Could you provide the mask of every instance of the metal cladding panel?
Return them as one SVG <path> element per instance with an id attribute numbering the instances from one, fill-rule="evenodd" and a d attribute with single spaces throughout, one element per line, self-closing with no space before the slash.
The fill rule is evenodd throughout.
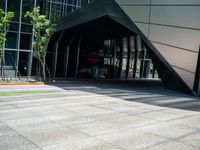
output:
<path id="1" fill-rule="evenodd" d="M 120 7 L 124 10 L 123 11 L 127 13 L 129 17 L 132 21 L 148 22 L 149 22 L 149 16 L 150 6 L 122 6 Z"/>
<path id="2" fill-rule="evenodd" d="M 151 25 L 150 28 L 150 38 L 148 38 L 152 41 L 154 41 L 167 44 L 178 47 L 184 49 L 192 50 L 193 51 L 198 52 L 199 47 L 200 35 L 200 30 L 193 30 L 181 28 L 177 28 L 164 26 L 156 25 Z"/>
<path id="3" fill-rule="evenodd" d="M 120 5 L 150 5 L 150 1 L 152 0 L 116 0 L 116 2 Z"/>
<path id="4" fill-rule="evenodd" d="M 152 4 L 163 5 L 200 5 L 200 1 L 198 0 L 152 0 Z"/>
<path id="5" fill-rule="evenodd" d="M 188 72 L 184 70 L 180 69 L 176 67 L 173 67 L 174 69 L 179 75 L 186 83 L 192 90 L 194 85 L 195 74 L 190 72 Z"/>
<path id="6" fill-rule="evenodd" d="M 153 43 L 153 44 L 166 59 L 172 66 L 176 66 L 183 69 L 183 70 L 187 70 L 187 71 L 192 73 L 195 74 L 196 70 L 198 55 L 198 53 L 193 52 L 176 48 L 175 47 L 171 47 L 166 45 L 155 43 Z"/>
<path id="7" fill-rule="evenodd" d="M 139 23 L 135 23 L 139 29 L 143 32 L 146 37 L 150 36 L 148 35 L 149 33 L 149 25 L 147 24 Z"/>
<path id="8" fill-rule="evenodd" d="M 170 47 L 165 45 L 154 43 L 154 45 L 165 58 L 170 64 L 178 74 L 186 83 L 192 90 L 194 84 L 194 80 L 197 64 L 198 53 L 196 53 L 189 51 L 179 49 L 172 47 Z"/>
<path id="9" fill-rule="evenodd" d="M 105 18 L 110 19 L 111 23 L 115 22 L 116 26 L 120 27 L 122 26 L 127 29 L 132 35 L 135 34 L 139 35 L 144 43 L 151 58 L 165 87 L 171 89 L 187 93 L 194 94 L 193 90 L 189 87 L 170 65 L 166 60 L 160 53 L 151 43 L 144 34 L 133 22 L 127 15 L 114 0 L 108 0 L 104 1 L 100 0 L 97 0 L 86 6 L 67 16 L 59 22 L 57 28 L 57 32 L 64 30 L 72 30 L 76 27 L 81 30 L 85 30 L 80 27 L 84 27 L 84 24 L 91 24 L 92 26 L 92 22 L 99 21 L 106 21 L 101 18 Z M 106 32 L 107 31 L 101 28 L 105 28 L 105 26 L 102 26 L 95 24 L 97 26 L 93 26 L 93 31 L 95 27 L 97 32 L 98 30 L 102 31 Z M 89 32 L 90 28 L 87 28 L 87 35 L 94 34 L 94 33 Z M 113 30 L 111 26 L 109 30 Z M 115 32 L 119 32 L 117 31 L 115 30 Z M 67 36 L 71 36 L 73 35 L 69 35 Z"/>
<path id="10" fill-rule="evenodd" d="M 200 6 L 196 5 L 198 6 L 152 6 L 151 11 L 151 23 L 153 23 L 165 25 L 171 25 L 181 27 L 189 28 L 200 29 Z"/>

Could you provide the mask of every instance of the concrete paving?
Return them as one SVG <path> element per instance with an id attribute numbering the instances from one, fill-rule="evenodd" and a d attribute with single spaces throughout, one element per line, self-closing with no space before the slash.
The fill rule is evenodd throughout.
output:
<path id="1" fill-rule="evenodd" d="M 200 150 L 200 101 L 198 97 L 194 97 L 167 90 L 161 87 L 135 87 L 128 85 L 106 84 L 76 85 L 55 85 L 51 86 L 47 85 L 6 86 L 0 87 L 0 91 L 28 91 L 39 90 L 43 91 L 48 90 L 56 90 L 51 92 L 20 94 L 0 95 L 0 150 L 67 150 L 135 150 L 139 149 L 144 150 L 196 150 Z"/>

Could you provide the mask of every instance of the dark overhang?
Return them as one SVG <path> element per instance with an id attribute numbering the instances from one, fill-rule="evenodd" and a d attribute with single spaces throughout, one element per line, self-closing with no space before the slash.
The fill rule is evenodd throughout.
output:
<path id="1" fill-rule="evenodd" d="M 151 59 L 154 64 L 163 83 L 166 88 L 191 94 L 195 94 L 193 90 L 189 88 L 189 87 L 182 79 L 174 70 L 171 66 L 159 52 L 151 43 L 148 39 L 132 21 L 127 15 L 114 0 L 97 0 L 92 2 L 84 7 L 65 17 L 59 21 L 57 27 L 57 31 L 52 38 L 52 42 L 57 41 L 61 39 L 65 39 L 65 42 L 70 40 L 75 34 L 88 38 L 93 41 L 95 36 L 95 40 L 103 38 L 105 39 L 120 36 L 135 35 L 139 35 L 144 43 L 145 47 L 146 47 Z"/>

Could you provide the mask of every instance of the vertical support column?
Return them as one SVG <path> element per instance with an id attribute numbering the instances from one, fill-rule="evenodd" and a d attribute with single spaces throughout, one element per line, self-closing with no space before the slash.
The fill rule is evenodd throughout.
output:
<path id="1" fill-rule="evenodd" d="M 31 76 L 32 71 L 32 67 L 33 53 L 33 45 L 34 35 L 33 31 L 35 27 L 34 26 L 33 24 L 32 37 L 32 42 L 31 47 L 31 51 L 29 55 L 29 59 L 27 60 L 29 60 L 28 73 L 28 78 L 32 77 Z M 36 6 L 36 0 L 34 0 L 34 9 Z"/>
<path id="2" fill-rule="evenodd" d="M 43 0 L 42 2 L 42 6 L 41 11 L 43 15 L 47 15 L 48 16 L 47 12 L 48 8 L 47 10 L 48 6 L 48 0 Z"/>
<path id="3" fill-rule="evenodd" d="M 53 77 L 55 80 L 56 75 L 57 61 L 58 47 L 58 43 L 60 42 L 57 42 L 56 41 L 54 50 L 53 54 L 54 58 L 53 56 Z"/>
<path id="4" fill-rule="evenodd" d="M 144 78 L 144 74 L 145 60 L 145 52 L 143 43 L 141 40 L 141 45 L 142 57 L 140 69 L 140 78 Z"/>
<path id="5" fill-rule="evenodd" d="M 67 77 L 67 73 L 68 69 L 67 71 L 68 67 L 69 53 L 70 45 L 68 45 L 65 50 L 66 54 L 65 59 L 65 68 L 64 68 L 65 70 L 64 75 L 66 79 Z"/>
<path id="6" fill-rule="evenodd" d="M 154 64 L 153 65 L 153 69 L 152 78 L 155 78 L 155 74 L 156 70 Z"/>
<path id="7" fill-rule="evenodd" d="M 150 0 L 150 4 L 149 8 L 150 6 L 149 11 L 149 17 L 148 30 L 148 40 L 150 35 L 150 30 L 151 20 L 152 6 L 152 0 Z"/>
<path id="8" fill-rule="evenodd" d="M 137 65 L 138 59 L 138 40 L 140 40 L 140 38 L 137 34 L 137 36 L 135 36 L 134 40 L 135 38 L 135 54 L 134 67 L 133 74 L 133 78 L 136 78 Z"/>
<path id="9" fill-rule="evenodd" d="M 75 75 L 75 79 L 77 79 L 78 73 L 79 62 L 80 54 L 81 38 L 82 37 L 80 37 L 78 45 L 77 55 L 76 68 Z"/>
<path id="10" fill-rule="evenodd" d="M 19 57 L 20 45 L 21 31 L 21 26 L 22 12 L 22 2 L 24 1 L 20 0 L 20 9 L 19 22 L 19 28 L 18 33 L 19 31 L 18 36 L 18 40 L 17 53 L 16 69 L 15 77 L 19 76 L 18 75 L 19 61 Z"/>
<path id="11" fill-rule="evenodd" d="M 62 38 L 64 31 L 62 31 L 59 37 L 57 42 L 55 44 L 54 52 L 53 65 L 53 77 L 55 80 L 56 75 L 57 63 L 57 59 L 58 51 L 59 43 Z"/>
<path id="12" fill-rule="evenodd" d="M 52 7 L 52 0 L 50 0 L 49 3 L 50 3 L 49 10 L 49 15 L 48 13 L 49 17 L 49 20 L 51 20 Z"/>
<path id="13" fill-rule="evenodd" d="M 76 0 L 76 9 L 78 9 L 80 7 L 79 2 L 79 0 Z"/>
<path id="14" fill-rule="evenodd" d="M 199 45 L 199 50 L 197 64 L 195 78 L 194 85 L 193 89 L 196 94 L 199 95 L 200 95 L 200 47 Z"/>
<path id="15" fill-rule="evenodd" d="M 119 42 L 120 56 L 119 68 L 118 77 L 119 79 L 121 76 L 122 67 L 123 61 L 122 63 L 123 59 L 122 61 L 123 55 L 123 51 L 122 38 L 121 38 L 118 40 Z"/>
<path id="16" fill-rule="evenodd" d="M 127 62 L 126 73 L 126 78 L 128 78 L 129 71 L 130 63 L 130 56 L 131 52 L 130 45 L 130 37 L 128 37 L 127 40 L 127 47 L 128 53 L 127 60 L 128 58 Z"/>
<path id="17" fill-rule="evenodd" d="M 113 48 L 112 53 L 111 66 L 110 76 L 111 75 L 110 77 L 112 78 L 115 78 L 115 69 L 116 65 L 115 67 L 116 57 L 116 51 L 117 47 L 116 44 L 116 40 L 112 39 L 112 43 L 113 47 L 111 48 Z"/>

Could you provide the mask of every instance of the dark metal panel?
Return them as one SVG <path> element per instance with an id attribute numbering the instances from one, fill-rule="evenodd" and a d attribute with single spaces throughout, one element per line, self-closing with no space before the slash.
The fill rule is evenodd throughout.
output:
<path id="1" fill-rule="evenodd" d="M 199 47 L 199 53 L 198 57 L 196 70 L 195 79 L 194 86 L 193 90 L 199 95 L 200 95 L 200 45 Z"/>
<path id="2" fill-rule="evenodd" d="M 126 78 L 128 78 L 129 71 L 130 65 L 130 56 L 131 52 L 130 43 L 130 37 L 127 38 L 128 41 L 127 42 L 128 55 L 127 59 L 128 58 L 127 62 L 126 73 Z"/>

